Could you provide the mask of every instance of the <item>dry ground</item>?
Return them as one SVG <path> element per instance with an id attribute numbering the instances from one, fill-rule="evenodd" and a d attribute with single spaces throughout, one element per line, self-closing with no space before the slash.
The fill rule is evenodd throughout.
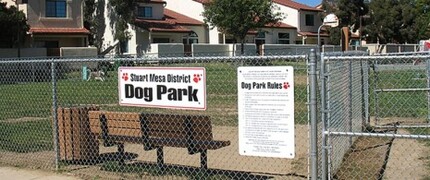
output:
<path id="1" fill-rule="evenodd" d="M 334 178 L 341 179 L 422 179 L 430 176 L 429 162 L 430 148 L 417 140 L 403 139 L 377 138 L 359 138 L 355 143 L 349 154 L 345 158 L 341 168 Z M 292 159 L 266 158 L 243 156 L 238 155 L 238 136 L 237 127 L 214 126 L 214 139 L 221 140 L 231 140 L 230 146 L 217 150 L 209 151 L 208 158 L 208 164 L 210 169 L 245 172 L 250 172 L 253 174 L 261 174 L 274 179 L 306 179 L 308 172 L 307 166 L 308 162 L 308 127 L 305 125 L 296 125 L 296 157 Z M 100 165 L 71 165 L 62 163 L 60 167 L 60 171 L 71 173 L 85 179 L 92 179 L 97 178 L 106 179 L 126 179 L 147 178 L 151 179 L 155 178 L 168 179 L 187 179 L 187 177 L 181 176 L 163 175 L 162 177 L 149 174 L 135 174 L 112 172 L 100 170 Z M 42 152 L 27 153 L 0 152 L 0 160 L 1 164 L 36 169 L 54 170 L 54 161 L 55 153 L 52 151 L 40 151 Z M 197 168 L 199 165 L 199 155 L 188 155 L 186 149 L 176 148 L 165 148 L 165 163 L 177 165 L 184 167 Z M 155 151 L 144 151 L 142 145 L 132 144 L 126 144 L 126 151 L 137 155 L 137 157 L 127 163 L 150 162 L 156 162 L 156 155 Z M 115 152 L 117 148 L 106 148 L 102 147 L 100 152 L 104 153 Z M 388 123 L 398 122 L 395 119 L 388 119 L 379 123 Z M 398 130 L 398 134 L 407 134 L 409 131 L 402 130 Z M 400 121 L 412 122 L 414 120 L 408 119 L 400 119 Z"/>
<path id="2" fill-rule="evenodd" d="M 336 175 L 336 179 L 425 179 L 430 177 L 430 163 L 429 159 L 430 155 L 430 148 L 424 144 L 424 143 L 414 139 L 401 139 L 365 137 L 360 137 L 354 144 L 349 154 L 346 155 L 340 169 L 339 170 Z M 378 123 L 378 125 L 384 125 L 396 123 L 407 124 L 419 124 L 423 122 L 423 120 L 411 118 L 382 118 Z M 395 132 L 398 134 L 409 134 L 409 131 L 403 129 L 399 129 Z M 375 124 L 374 119 L 370 123 Z M 386 133 L 393 133 L 393 131 L 389 131 Z M 378 130 L 383 132 L 383 129 Z"/>
<path id="3" fill-rule="evenodd" d="M 270 177 L 276 179 L 306 179 L 308 171 L 307 167 L 308 161 L 308 148 L 309 144 L 308 137 L 308 127 L 305 125 L 296 125 L 295 129 L 296 135 L 295 141 L 296 147 L 296 157 L 293 159 L 269 158 L 245 156 L 238 155 L 238 136 L 237 127 L 215 126 L 213 128 L 214 139 L 219 140 L 227 140 L 231 141 L 231 145 L 217 150 L 212 150 L 208 151 L 208 164 L 209 168 L 224 172 L 243 172 Z M 46 169 L 53 170 L 55 153 L 52 151 L 43 151 L 34 153 L 22 153 L 0 152 L 0 161 L 4 164 L 12 165 L 20 167 L 27 167 L 35 169 Z M 61 170 L 75 174 L 86 179 L 91 179 L 95 177 L 114 179 L 122 179 L 137 178 L 135 174 L 118 173 L 102 171 L 98 165 L 68 165 L 61 163 Z M 186 149 L 182 148 L 172 148 L 166 147 L 164 150 L 165 164 L 176 165 L 185 168 L 197 169 L 200 165 L 200 158 L 199 154 L 193 155 L 189 155 Z M 143 162 L 156 162 L 156 150 L 144 151 L 142 145 L 136 144 L 125 144 L 125 151 L 138 156 L 127 163 L 129 164 Z M 101 146 L 100 153 L 105 154 L 111 154 L 116 151 L 116 147 L 112 147 L 106 148 Z M 163 178 L 171 179 L 173 177 L 167 176 L 163 176 Z M 137 177 L 143 176 L 140 173 Z M 147 177 L 152 177 L 149 173 Z M 111 160 L 115 160 L 113 156 Z"/>

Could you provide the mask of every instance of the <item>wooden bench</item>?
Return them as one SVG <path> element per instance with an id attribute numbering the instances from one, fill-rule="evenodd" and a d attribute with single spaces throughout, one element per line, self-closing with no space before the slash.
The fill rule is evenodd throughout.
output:
<path id="1" fill-rule="evenodd" d="M 143 144 L 143 149 L 146 151 L 157 149 L 157 162 L 158 166 L 163 167 L 164 161 L 163 147 L 166 146 L 170 147 L 187 148 L 189 154 L 193 154 L 200 153 L 200 162 L 201 168 L 207 169 L 207 150 L 213 150 L 228 146 L 230 145 L 230 141 L 221 141 L 213 140 L 211 121 L 208 116 L 157 114 L 115 112 L 97 111 L 89 111 L 90 126 L 91 132 L 96 134 L 103 142 L 104 146 L 109 146 L 118 145 L 118 150 L 120 154 L 124 154 L 124 142 Z"/>

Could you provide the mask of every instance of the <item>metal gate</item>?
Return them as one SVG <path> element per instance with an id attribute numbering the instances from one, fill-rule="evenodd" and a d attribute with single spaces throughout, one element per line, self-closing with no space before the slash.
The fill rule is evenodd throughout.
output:
<path id="1" fill-rule="evenodd" d="M 322 142 L 321 173 L 322 178 L 347 179 L 411 179 L 428 178 L 429 169 L 426 158 L 430 157 L 428 143 L 416 139 L 430 139 L 429 127 L 425 125 L 428 113 L 427 78 L 426 64 L 416 65 L 412 62 L 426 62 L 430 55 L 421 55 L 369 56 L 361 54 L 333 54 L 323 54 L 321 61 L 321 108 L 323 132 Z M 411 122 L 416 124 L 410 127 Z M 422 123 L 418 127 L 417 123 Z"/>

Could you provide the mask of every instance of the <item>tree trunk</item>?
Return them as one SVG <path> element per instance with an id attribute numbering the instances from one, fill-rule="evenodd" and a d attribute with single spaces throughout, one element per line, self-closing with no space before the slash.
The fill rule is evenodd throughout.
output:
<path id="1" fill-rule="evenodd" d="M 243 57 L 244 53 L 244 45 L 245 41 L 243 38 L 241 41 L 241 54 Z"/>

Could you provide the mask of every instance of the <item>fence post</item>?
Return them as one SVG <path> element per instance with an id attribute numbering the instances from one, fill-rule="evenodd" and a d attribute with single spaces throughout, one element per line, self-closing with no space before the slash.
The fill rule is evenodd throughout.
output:
<path id="1" fill-rule="evenodd" d="M 56 60 L 52 59 L 51 65 L 51 69 L 52 89 L 52 103 L 53 123 L 53 139 L 54 143 L 55 159 L 55 167 L 57 171 L 59 168 L 59 155 L 60 157 L 59 148 L 59 140 L 58 136 L 59 134 L 58 127 L 58 123 L 57 104 L 57 86 L 56 67 L 55 61 Z"/>
<path id="2" fill-rule="evenodd" d="M 427 69 L 426 67 L 427 75 L 427 88 L 430 88 L 430 59 L 428 59 L 426 60 L 427 64 Z M 427 93 L 428 107 L 428 113 L 427 122 L 430 123 L 430 92 L 428 89 Z"/>
<path id="3" fill-rule="evenodd" d="M 362 129 L 364 132 L 364 128 L 366 128 L 369 124 L 370 126 L 369 109 L 369 70 L 368 66 L 369 62 L 364 60 L 360 60 L 361 68 L 361 81 L 362 87 L 361 92 L 363 105 L 362 103 L 362 116 L 364 119 L 362 123 Z M 366 67 L 366 71 L 365 69 Z"/>
<path id="4" fill-rule="evenodd" d="M 353 99 L 352 95 L 353 91 L 352 89 L 353 79 L 353 69 L 352 60 L 349 60 L 348 66 L 349 72 L 349 77 L 348 81 L 349 81 L 348 85 L 349 91 L 348 99 L 349 103 L 349 113 L 348 111 L 349 119 L 348 125 L 349 127 L 349 132 L 351 132 L 353 131 L 352 124 L 353 114 L 352 110 L 353 102 L 352 104 Z M 350 137 L 349 140 L 349 146 L 352 146 L 352 137 Z"/>
<path id="5" fill-rule="evenodd" d="M 311 175 L 311 179 L 314 180 L 318 179 L 318 148 L 317 121 L 317 72 L 316 68 L 317 64 L 317 60 L 315 49 L 311 49 L 309 59 L 309 88 L 310 92 L 309 104 L 311 132 L 310 139 L 310 153 L 311 171 L 310 169 Z"/>
<path id="6" fill-rule="evenodd" d="M 326 95 L 327 95 L 326 88 L 327 88 L 326 81 L 327 76 L 326 73 L 324 58 L 324 53 L 320 53 L 320 71 L 321 91 L 321 123 L 322 129 L 321 127 L 322 135 L 321 145 L 322 147 L 321 168 L 322 166 L 321 174 L 321 178 L 322 180 L 326 180 L 328 175 L 328 159 L 327 154 L 328 150 L 327 143 L 327 135 L 324 133 L 328 130 L 326 128 L 327 114 Z"/>

